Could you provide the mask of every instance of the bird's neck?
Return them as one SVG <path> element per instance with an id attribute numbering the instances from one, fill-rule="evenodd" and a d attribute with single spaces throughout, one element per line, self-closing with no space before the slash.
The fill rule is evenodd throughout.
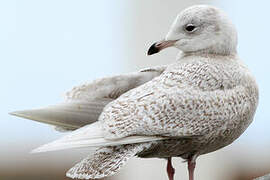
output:
<path id="1" fill-rule="evenodd" d="M 203 51 L 189 52 L 184 52 L 180 51 L 176 58 L 177 60 L 187 57 L 193 56 L 209 58 L 222 58 L 222 59 L 224 58 L 235 59 L 233 58 L 237 56 L 237 53 L 236 52 L 232 53 L 226 53 L 228 54 L 220 53 L 213 53 L 208 51 L 202 50 Z"/>
<path id="2" fill-rule="evenodd" d="M 182 52 L 182 51 L 178 54 L 177 59 L 179 59 L 183 57 L 193 56 L 208 57 L 233 57 L 237 56 L 237 52 L 236 51 L 224 52 L 225 51 L 221 52 L 214 51 L 210 49 L 205 49 L 201 50 L 192 52 Z"/>

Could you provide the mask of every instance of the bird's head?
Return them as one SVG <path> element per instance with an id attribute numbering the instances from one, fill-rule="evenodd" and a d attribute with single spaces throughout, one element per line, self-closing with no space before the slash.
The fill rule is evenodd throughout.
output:
<path id="1" fill-rule="evenodd" d="M 154 54 L 168 47 L 175 47 L 179 49 L 185 53 L 200 52 L 215 54 L 219 54 L 226 55 L 236 53 L 237 39 L 237 33 L 235 27 L 224 13 L 224 12 L 212 6 L 204 5 L 196 5 L 188 8 L 179 13 L 172 25 L 169 31 L 164 40 L 155 43 L 150 47 L 148 51 L 148 55 Z"/>

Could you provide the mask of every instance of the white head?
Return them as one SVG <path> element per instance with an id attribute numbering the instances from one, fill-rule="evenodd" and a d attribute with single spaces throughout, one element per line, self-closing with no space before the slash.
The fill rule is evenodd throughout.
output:
<path id="1" fill-rule="evenodd" d="M 200 52 L 212 54 L 216 54 L 227 55 L 231 54 L 236 53 L 237 39 L 237 34 L 236 30 L 234 26 L 224 13 L 220 10 L 212 6 L 204 5 L 195 5 L 197 6 L 192 6 L 184 10 L 180 13 L 178 15 L 165 38 L 165 39 L 152 45 L 148 51 L 148 55 L 154 54 L 167 47 L 173 46 L 181 50 L 185 53 L 196 52 Z"/>

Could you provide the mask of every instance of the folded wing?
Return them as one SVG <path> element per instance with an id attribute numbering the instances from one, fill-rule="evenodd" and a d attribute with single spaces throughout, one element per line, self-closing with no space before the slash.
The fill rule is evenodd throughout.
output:
<path id="1" fill-rule="evenodd" d="M 38 148 L 33 150 L 32 153 L 36 153 L 43 152 L 60 150 L 67 149 L 75 148 L 92 147 L 93 147 L 116 146 L 126 144 L 130 144 L 146 142 L 158 140 L 166 139 L 165 137 L 151 136 L 132 136 L 113 140 L 105 139 L 103 135 L 103 131 L 101 123 L 98 121 L 94 123 L 78 129 L 63 137 L 57 140 L 50 143 L 44 145 Z"/>
<path id="2" fill-rule="evenodd" d="M 97 121 L 99 116 L 103 110 L 106 105 L 117 98 L 122 94 L 149 81 L 158 76 L 165 70 L 166 66 L 161 66 L 143 70 L 138 72 L 104 78 L 96 80 L 90 83 L 75 87 L 70 91 L 66 93 L 66 101 L 60 104 L 36 109 L 16 111 L 9 114 L 32 120 L 57 126 L 57 130 L 74 130 L 78 128 Z"/>

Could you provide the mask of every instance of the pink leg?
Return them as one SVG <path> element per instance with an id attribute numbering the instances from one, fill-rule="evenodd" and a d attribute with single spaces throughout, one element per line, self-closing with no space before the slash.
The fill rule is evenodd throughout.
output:
<path id="1" fill-rule="evenodd" d="M 175 170 L 172 165 L 171 158 L 172 157 L 168 158 L 167 165 L 167 172 L 169 180 L 174 180 L 174 176 Z"/>
<path id="2" fill-rule="evenodd" d="M 194 171 L 196 164 L 196 159 L 192 158 L 188 159 L 188 166 L 189 176 L 189 180 L 194 180 Z"/>

